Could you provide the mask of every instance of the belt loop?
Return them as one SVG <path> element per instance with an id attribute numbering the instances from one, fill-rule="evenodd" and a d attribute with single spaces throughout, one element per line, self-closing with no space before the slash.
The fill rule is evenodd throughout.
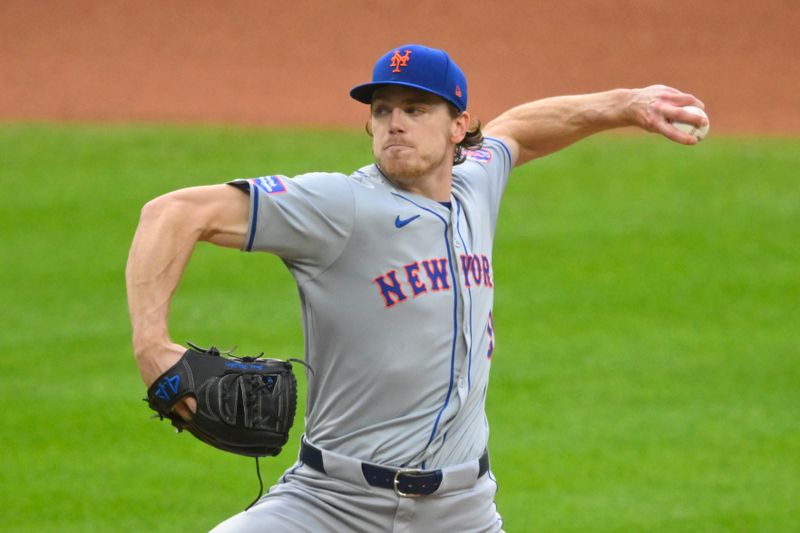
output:
<path id="1" fill-rule="evenodd" d="M 299 458 L 304 464 L 322 473 L 327 474 L 324 465 L 323 455 L 321 450 L 307 443 L 303 437 L 301 444 Z"/>

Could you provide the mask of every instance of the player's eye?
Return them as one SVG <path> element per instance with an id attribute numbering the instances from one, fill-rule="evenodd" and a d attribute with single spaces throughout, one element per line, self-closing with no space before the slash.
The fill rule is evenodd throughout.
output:
<path id="1" fill-rule="evenodd" d="M 372 114 L 377 117 L 380 116 L 384 116 L 388 114 L 389 112 L 388 106 L 382 105 L 375 105 L 372 110 Z"/>

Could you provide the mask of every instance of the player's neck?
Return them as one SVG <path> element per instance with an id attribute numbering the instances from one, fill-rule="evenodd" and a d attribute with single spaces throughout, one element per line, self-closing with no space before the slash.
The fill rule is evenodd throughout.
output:
<path id="1" fill-rule="evenodd" d="M 406 190 L 415 194 L 426 197 L 438 202 L 445 202 L 450 200 L 452 184 L 452 175 L 448 173 L 446 176 L 435 176 L 427 180 L 421 181 L 409 187 L 405 187 Z"/>

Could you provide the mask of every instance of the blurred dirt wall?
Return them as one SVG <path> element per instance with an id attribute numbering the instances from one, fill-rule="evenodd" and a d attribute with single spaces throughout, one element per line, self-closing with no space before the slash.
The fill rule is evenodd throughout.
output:
<path id="1" fill-rule="evenodd" d="M 382 0 L 325 1 L 187 0 L 3 0 L 0 11 L 0 120 L 211 122 L 274 125 L 361 126 L 367 110 L 346 95 L 350 87 L 369 79 L 374 60 L 387 49 L 414 41 L 447 49 L 469 76 L 471 111 L 485 122 L 512 105 L 547 96 L 665 83 L 703 98 L 716 132 L 799 134 L 800 125 L 800 2 L 796 0 L 597 0 L 419 1 L 393 2 Z"/>

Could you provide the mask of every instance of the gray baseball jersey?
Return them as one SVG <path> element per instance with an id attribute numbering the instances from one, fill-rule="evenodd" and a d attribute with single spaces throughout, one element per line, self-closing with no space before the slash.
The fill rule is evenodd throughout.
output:
<path id="1" fill-rule="evenodd" d="M 280 255 L 296 280 L 300 296 L 305 335 L 306 362 L 314 369 L 309 375 L 305 439 L 317 447 L 342 456 L 385 465 L 431 469 L 462 464 L 480 457 L 486 448 L 489 434 L 485 405 L 491 359 L 495 343 L 492 316 L 493 291 L 492 244 L 501 197 L 513 163 L 507 147 L 496 139 L 487 139 L 481 149 L 466 152 L 467 160 L 454 168 L 449 206 L 395 187 L 373 163 L 351 174 L 313 173 L 293 177 L 268 176 L 232 183 L 250 189 L 250 224 L 244 247 L 245 251 L 265 251 Z"/>
<path id="2" fill-rule="evenodd" d="M 337 453 L 382 464 L 432 468 L 464 462 L 479 457 L 487 445 L 488 431 L 484 407 L 494 336 L 491 316 L 493 297 L 492 244 L 501 195 L 511 168 L 510 156 L 503 144 L 488 139 L 482 149 L 468 153 L 467 161 L 454 168 L 451 207 L 394 187 L 373 164 L 350 174 L 310 173 L 289 179 L 277 175 L 250 180 L 251 219 L 244 249 L 273 252 L 283 258 L 296 280 L 300 295 L 305 332 L 306 360 L 315 372 L 309 376 L 305 437 L 317 446 Z"/>

